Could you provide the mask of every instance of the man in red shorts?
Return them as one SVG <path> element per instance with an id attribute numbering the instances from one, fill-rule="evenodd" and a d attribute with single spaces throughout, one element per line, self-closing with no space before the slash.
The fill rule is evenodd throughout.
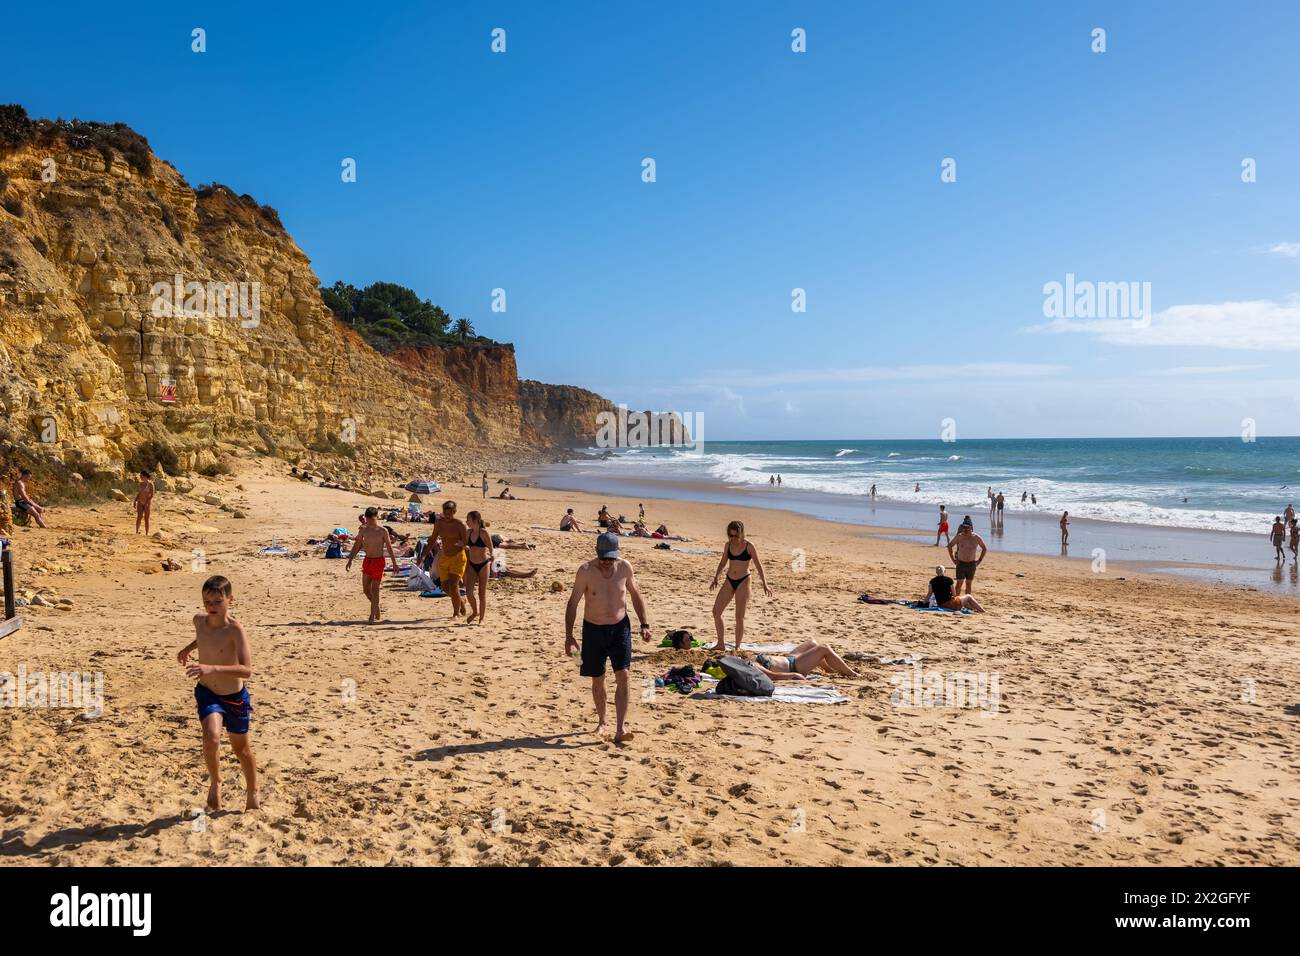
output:
<path id="1" fill-rule="evenodd" d="M 385 561 L 383 556 L 386 551 L 392 563 L 393 572 L 397 572 L 397 563 L 389 534 L 378 522 L 378 509 L 370 506 L 366 510 L 363 524 L 359 531 L 345 568 L 345 572 L 349 571 L 358 552 L 363 548 L 366 554 L 362 567 L 362 580 L 364 592 L 370 601 L 371 607 L 368 623 L 373 624 L 380 620 L 380 587 L 385 569 Z"/>

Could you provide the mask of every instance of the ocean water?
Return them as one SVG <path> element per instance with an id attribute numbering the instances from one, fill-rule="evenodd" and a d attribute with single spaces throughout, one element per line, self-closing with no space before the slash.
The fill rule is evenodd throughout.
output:
<path id="1" fill-rule="evenodd" d="M 705 442 L 702 453 L 661 447 L 616 450 L 611 458 L 582 464 L 584 472 L 611 477 L 713 482 L 731 486 L 766 486 L 771 475 L 780 473 L 784 488 L 862 498 L 875 483 L 880 501 L 948 506 L 949 512 L 987 511 L 987 488 L 1005 494 L 1007 511 L 1056 515 L 1067 509 L 1073 517 L 1179 528 L 1264 533 L 1289 502 L 1300 504 L 1300 438 L 1273 437 L 1244 442 L 1238 438 L 1125 439 L 1013 439 L 966 440 L 950 443 L 933 440 L 882 441 L 878 440 Z M 1023 491 L 1037 496 L 1037 505 L 1020 501 Z"/>

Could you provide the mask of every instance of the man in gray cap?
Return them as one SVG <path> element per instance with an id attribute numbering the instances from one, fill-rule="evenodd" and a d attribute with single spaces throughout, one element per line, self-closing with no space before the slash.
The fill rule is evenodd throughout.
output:
<path id="1" fill-rule="evenodd" d="M 644 641 L 650 641 L 650 630 L 643 598 L 636 584 L 631 565 L 620 556 L 618 536 L 607 532 L 599 535 L 596 544 L 597 558 L 580 565 L 566 609 L 565 625 L 566 629 L 565 654 L 571 657 L 578 644 L 572 636 L 578 604 L 585 600 L 582 628 L 580 675 L 592 678 L 592 694 L 598 718 L 597 736 L 607 733 L 606 714 L 605 667 L 607 658 L 613 670 L 616 683 L 616 726 L 614 742 L 619 744 L 632 738 L 632 734 L 625 726 L 629 702 L 629 678 L 632 649 L 630 625 L 626 608 L 626 597 L 630 596 L 641 623 L 640 634 Z"/>

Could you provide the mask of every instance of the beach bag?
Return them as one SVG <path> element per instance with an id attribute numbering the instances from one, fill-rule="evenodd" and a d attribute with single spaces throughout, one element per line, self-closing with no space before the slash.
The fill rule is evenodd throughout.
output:
<path id="1" fill-rule="evenodd" d="M 329 559 L 338 559 L 342 558 L 342 547 L 340 542 L 330 542 L 325 553 L 325 557 Z"/>
<path id="2" fill-rule="evenodd" d="M 775 689 L 772 680 L 754 665 L 742 659 L 732 656 L 722 656 L 718 663 L 726 676 L 720 681 L 714 692 L 721 695 L 738 696 L 771 697 Z"/>

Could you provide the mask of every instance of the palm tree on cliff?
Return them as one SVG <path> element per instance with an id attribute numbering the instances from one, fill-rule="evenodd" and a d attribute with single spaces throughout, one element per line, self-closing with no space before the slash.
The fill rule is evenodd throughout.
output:
<path id="1" fill-rule="evenodd" d="M 475 331 L 471 322 L 465 318 L 461 318 L 456 321 L 454 326 L 453 333 L 456 338 L 463 342 L 470 338 L 475 336 Z"/>

